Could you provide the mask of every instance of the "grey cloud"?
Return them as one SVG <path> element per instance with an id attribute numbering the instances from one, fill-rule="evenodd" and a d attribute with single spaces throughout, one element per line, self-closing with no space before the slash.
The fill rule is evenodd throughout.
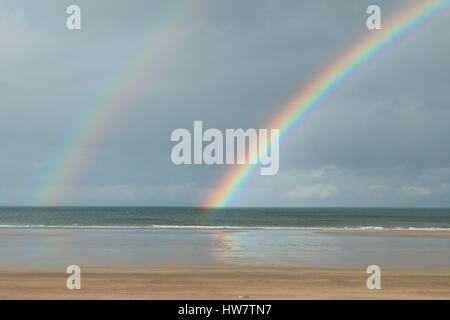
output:
<path id="1" fill-rule="evenodd" d="M 75 180 L 67 184 L 67 204 L 198 205 L 231 167 L 227 166 L 174 166 L 170 160 L 170 135 L 173 129 L 184 127 L 192 130 L 193 120 L 203 120 L 206 127 L 220 128 L 258 128 L 265 125 L 314 75 L 365 33 L 365 9 L 372 1 L 201 1 L 181 12 L 185 19 L 156 41 L 151 53 L 153 62 L 139 81 L 127 89 L 128 95 L 105 118 L 107 124 L 83 151 L 85 165 Z M 241 198 L 241 205 L 368 205 L 372 206 L 407 205 L 448 206 L 450 149 L 448 144 L 450 111 L 448 103 L 450 42 L 446 41 L 450 24 L 449 19 L 443 19 L 416 34 L 368 70 L 317 111 L 299 129 L 280 154 L 280 173 L 272 177 L 257 177 Z M 1 0 L 0 5 L 0 40 L 8 46 L 0 54 L 0 111 L 3 115 L 0 119 L 0 180 L 1 204 L 26 204 L 54 168 L 72 133 L 96 106 L 117 78 L 119 89 L 126 87 L 122 73 L 146 44 L 144 40 L 153 32 L 157 36 L 163 23 L 176 11 L 181 1 L 77 1 L 82 9 L 82 31 L 73 33 L 65 29 L 65 9 L 72 1 L 47 1 Z M 409 1 L 379 1 L 384 18 Z"/>

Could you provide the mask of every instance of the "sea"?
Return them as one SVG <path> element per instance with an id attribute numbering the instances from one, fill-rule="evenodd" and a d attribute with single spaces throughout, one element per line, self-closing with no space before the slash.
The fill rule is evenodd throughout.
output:
<path id="1" fill-rule="evenodd" d="M 381 268 L 398 269 L 450 269 L 450 238 L 426 237 L 356 236 L 335 234 L 328 231 L 361 231 L 450 232 L 450 209 L 442 208 L 248 208 L 214 209 L 186 207 L 0 207 L 0 266 L 66 266 L 74 264 L 81 266 L 159 266 L 212 265 L 281 266 L 332 268 L 352 268 L 364 270 L 370 265 L 377 265 Z"/>
<path id="2" fill-rule="evenodd" d="M 119 228 L 160 229 L 164 228 L 233 229 L 273 229 L 356 230 L 394 230 L 450 231 L 450 208 L 247 208 L 213 209 L 190 207 L 0 207 L 0 228 L 83 228 Z"/>

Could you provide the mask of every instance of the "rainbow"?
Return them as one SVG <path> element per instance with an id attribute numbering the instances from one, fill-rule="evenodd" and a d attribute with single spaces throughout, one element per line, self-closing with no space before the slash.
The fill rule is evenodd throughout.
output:
<path id="1" fill-rule="evenodd" d="M 121 65 L 115 75 L 105 86 L 93 103 L 92 107 L 85 113 L 64 138 L 62 143 L 63 147 L 54 157 L 49 166 L 49 172 L 38 181 L 35 193 L 28 202 L 33 205 L 55 205 L 64 203 L 64 196 L 67 192 L 67 188 L 80 176 L 85 169 L 86 164 L 86 149 L 93 145 L 106 130 L 113 117 L 118 117 L 121 111 L 126 109 L 127 104 L 132 98 L 134 93 L 156 64 L 159 58 L 174 42 L 175 36 L 180 25 L 197 6 L 200 0 L 179 0 L 167 9 L 167 14 L 162 16 L 160 21 L 145 35 L 142 48 L 138 50 L 138 54 L 132 55 L 129 60 Z"/>
<path id="2" fill-rule="evenodd" d="M 447 13 L 450 6 L 450 0 L 420 0 L 412 6 L 404 9 L 383 25 L 381 30 L 370 31 L 368 36 L 365 36 L 330 65 L 321 72 L 288 103 L 269 125 L 263 128 L 280 128 L 280 141 L 283 145 L 293 133 L 312 114 L 310 113 L 322 105 L 359 74 L 416 31 Z M 232 206 L 245 188 L 250 182 L 259 168 L 259 164 L 234 166 L 207 197 L 204 207 L 220 208 Z M 271 144 L 267 148 L 270 153 Z"/>

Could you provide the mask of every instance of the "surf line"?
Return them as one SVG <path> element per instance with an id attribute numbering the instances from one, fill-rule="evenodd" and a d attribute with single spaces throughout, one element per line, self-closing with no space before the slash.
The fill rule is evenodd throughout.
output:
<path id="1" fill-rule="evenodd" d="M 450 0 L 419 0 L 413 5 L 402 10 L 386 23 L 382 30 L 370 31 L 369 35 L 359 40 L 342 54 L 339 58 L 324 69 L 303 88 L 299 91 L 287 105 L 283 107 L 280 113 L 275 116 L 273 121 L 263 128 L 280 128 L 280 142 L 282 146 L 288 139 L 311 115 L 313 111 L 324 104 L 353 80 L 358 75 L 387 54 L 394 48 L 422 28 L 446 14 L 450 6 Z M 211 193 L 207 194 L 203 207 L 220 208 L 233 206 L 239 197 L 250 183 L 256 172 L 259 164 L 248 164 L 241 166 L 235 166 L 228 171 Z M 269 143 L 268 149 L 272 148 Z"/>

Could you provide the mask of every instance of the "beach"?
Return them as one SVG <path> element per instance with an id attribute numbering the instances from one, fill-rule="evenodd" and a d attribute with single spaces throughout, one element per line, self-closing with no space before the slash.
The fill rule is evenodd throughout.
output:
<path id="1" fill-rule="evenodd" d="M 281 267 L 195 266 L 188 267 L 94 267 L 82 269 L 81 290 L 68 290 L 65 286 L 67 276 L 64 268 L 20 268 L 0 269 L 0 299 L 179 299 L 225 299 L 230 300 L 263 299 L 450 299 L 450 270 L 382 270 L 382 288 L 378 290 L 369 290 L 366 286 L 366 280 L 368 276 L 364 270 Z"/>
<path id="2" fill-rule="evenodd" d="M 22 230 L 0 230 L 1 238 L 0 250 L 12 249 L 8 260 L 2 253 L 0 263 L 0 299 L 188 299 L 351 299 L 450 299 L 450 277 L 449 256 L 429 255 L 405 249 L 414 243 L 419 247 L 425 245 L 435 246 L 435 253 L 439 253 L 436 243 L 442 242 L 440 250 L 448 250 L 448 237 L 437 232 L 434 238 L 431 231 L 424 234 L 399 232 L 386 233 L 373 231 L 361 233 L 361 238 L 373 246 L 369 251 L 369 256 L 358 254 L 357 247 L 365 247 L 364 242 L 355 242 L 355 232 L 324 233 L 310 231 L 248 230 L 239 232 L 199 230 L 67 230 L 63 234 L 59 230 L 26 229 Z M 381 290 L 368 290 L 366 283 L 369 276 L 365 271 L 371 262 L 381 264 Z M 66 289 L 66 267 L 77 263 L 81 269 L 81 290 Z M 183 246 L 167 243 L 168 238 L 176 240 L 176 236 L 187 239 Z M 323 247 L 315 253 L 302 242 L 307 240 L 313 247 L 319 244 Z M 387 250 L 385 241 L 391 239 L 391 249 Z M 337 244 L 334 248 L 324 249 L 330 246 L 327 241 Z M 392 257 L 393 252 L 403 252 L 397 257 Z M 197 243 L 202 242 L 203 246 L 191 245 L 190 242 Z M 162 254 L 161 248 L 165 248 L 168 252 Z M 214 243 L 206 244 L 208 239 Z M 342 246 L 347 250 L 339 251 Z M 161 242 L 155 245 L 155 239 Z"/>
<path id="3" fill-rule="evenodd" d="M 373 232 L 375 231 L 367 232 L 357 231 L 353 232 L 347 231 L 342 231 L 340 232 L 324 232 L 322 233 L 333 235 L 363 236 L 382 237 L 382 236 L 387 237 L 414 237 L 437 238 L 450 238 L 450 232 L 418 232 L 410 231 L 406 232 L 400 231 L 383 231 Z"/>
<path id="4" fill-rule="evenodd" d="M 210 212 L 199 209 L 124 208 L 25 208 L 0 210 L 0 299 L 228 299 L 232 300 L 259 299 L 450 299 L 450 210 L 427 210 L 432 220 L 422 222 L 419 211 L 393 210 L 295 209 L 238 209 L 210 219 Z M 81 271 L 81 290 L 66 289 L 67 266 L 78 265 Z M 381 269 L 381 289 L 368 290 L 367 285 L 367 268 L 374 265 Z M 274 220 L 270 217 L 278 214 L 281 218 Z"/>

